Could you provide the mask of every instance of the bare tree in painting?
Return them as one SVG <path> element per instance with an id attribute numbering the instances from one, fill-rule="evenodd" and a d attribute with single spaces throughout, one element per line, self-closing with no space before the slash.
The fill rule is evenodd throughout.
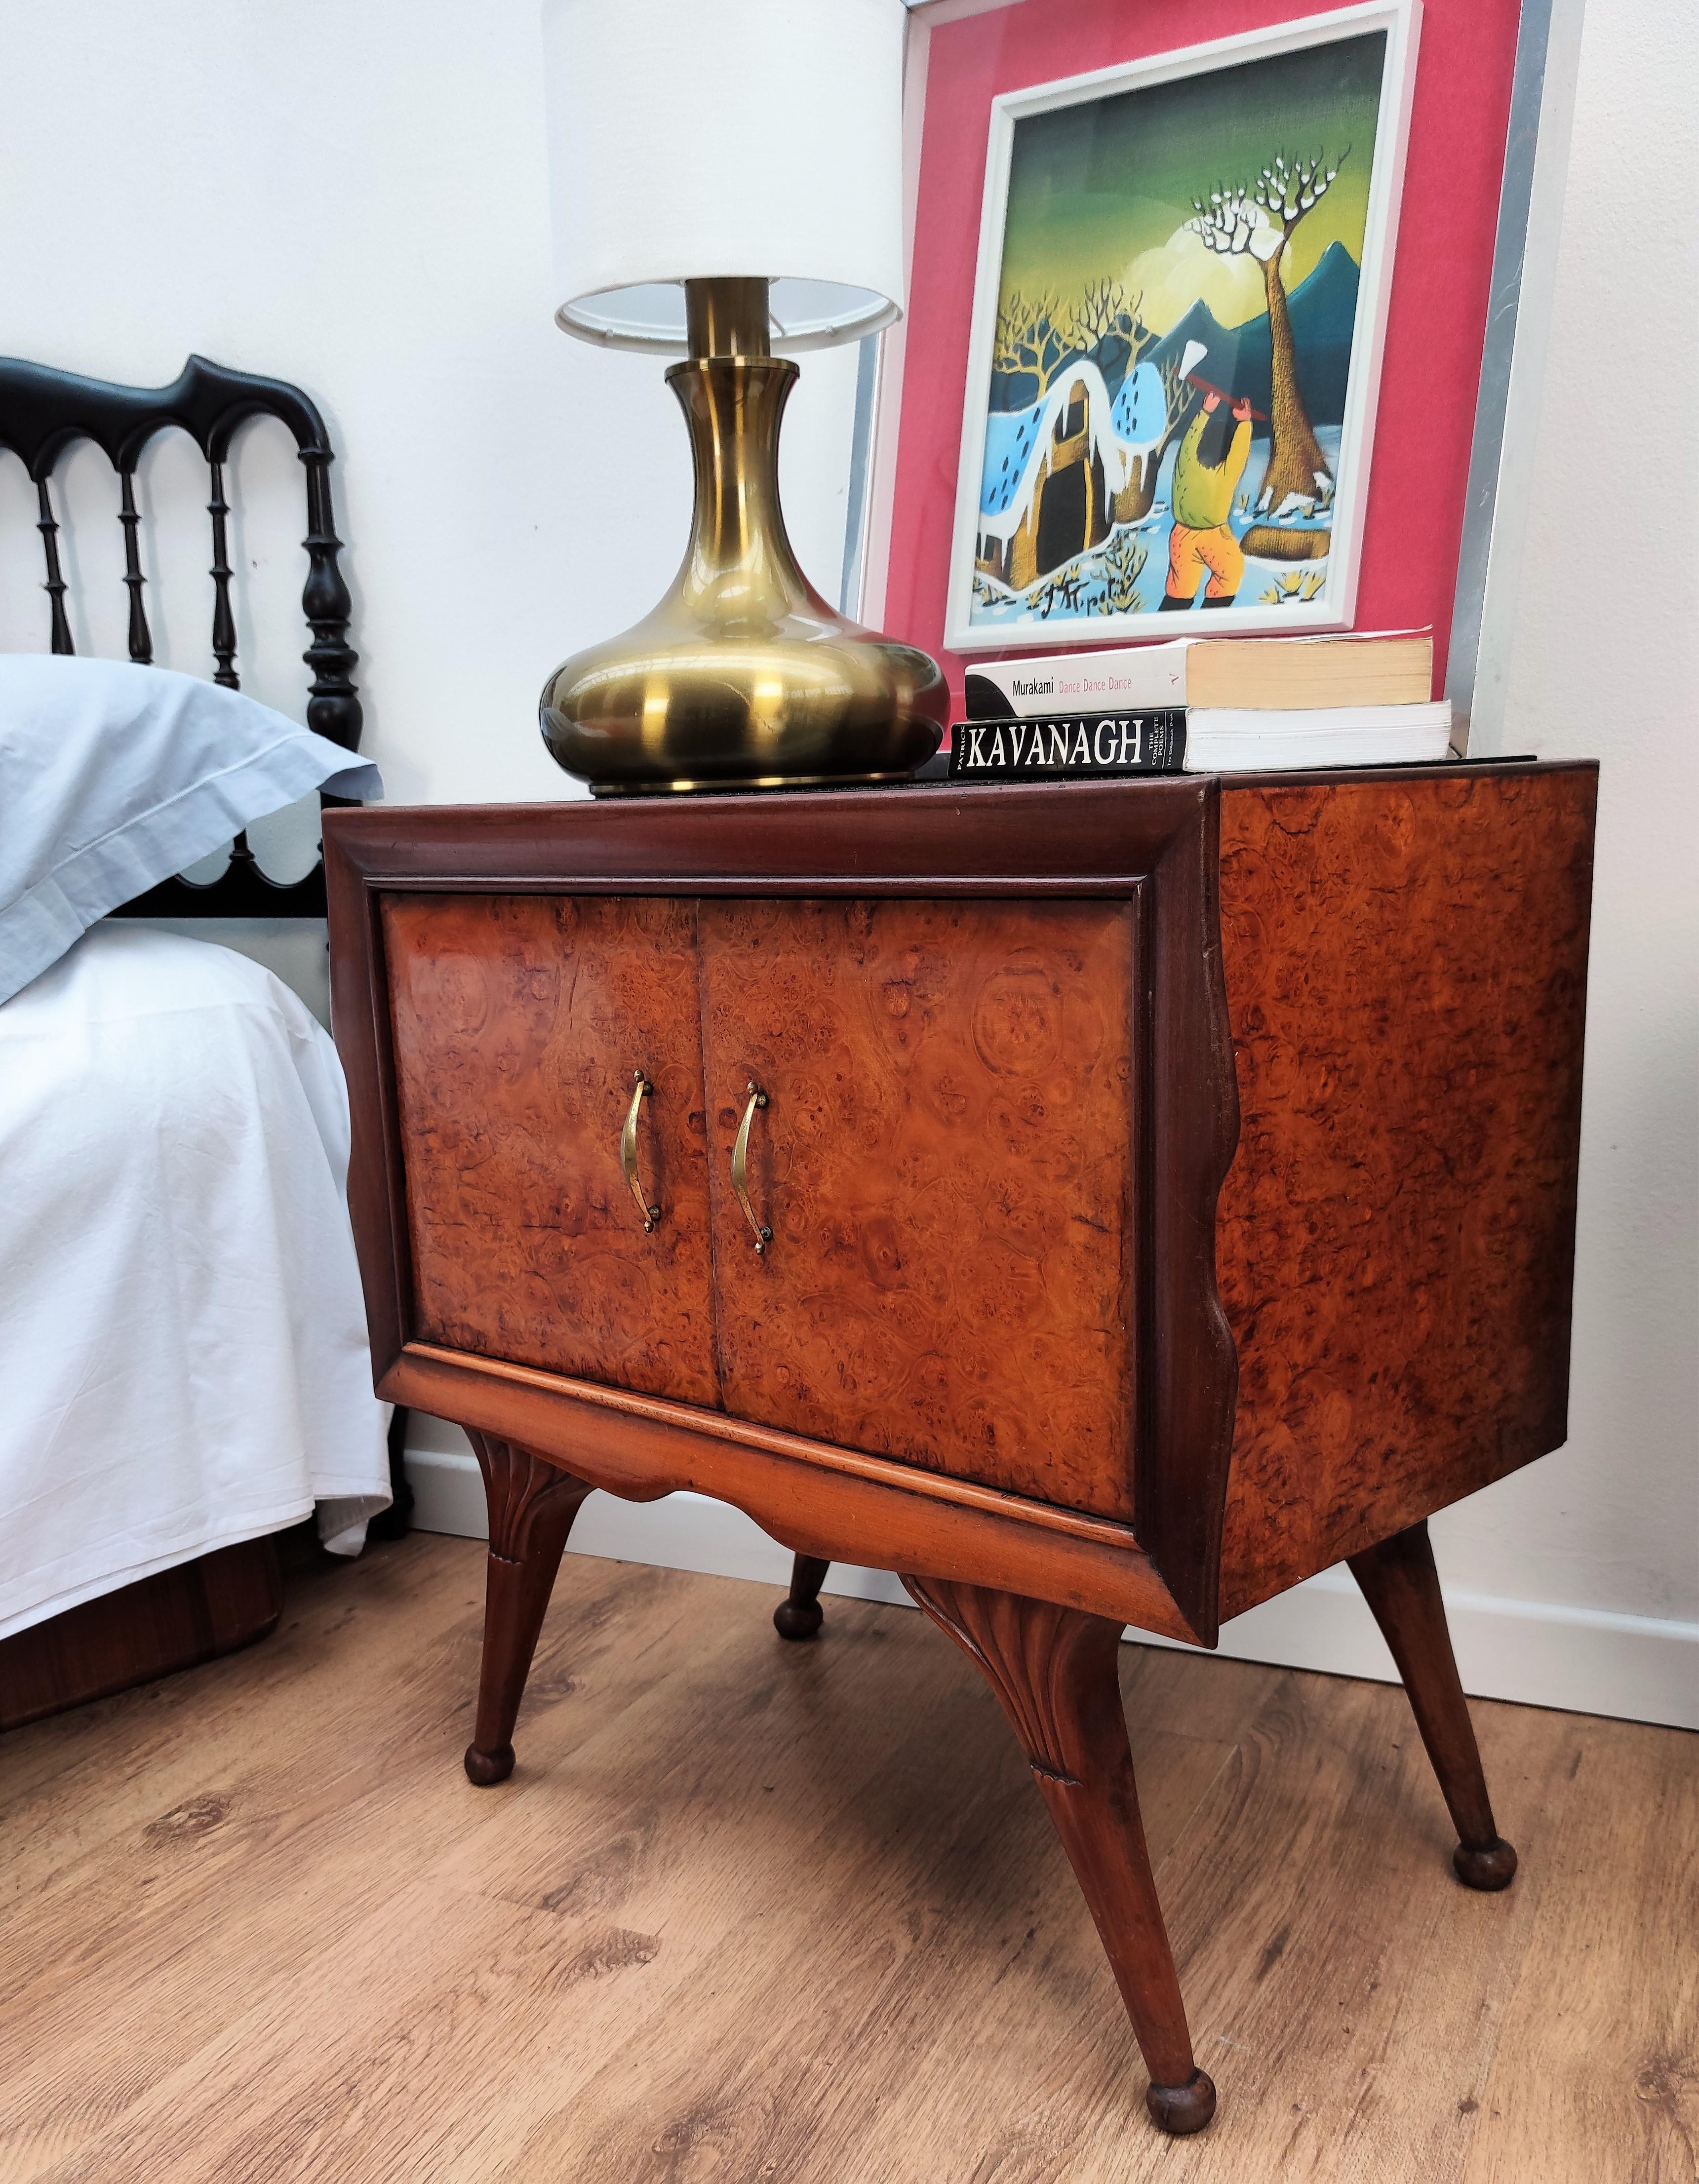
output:
<path id="1" fill-rule="evenodd" d="M 999 308 L 994 342 L 994 370 L 1010 376 L 1030 376 L 1033 382 L 1033 400 L 1044 394 L 1055 371 L 1070 355 L 1067 336 L 1058 322 L 1062 315 L 1058 299 L 1048 291 L 1030 298 L 1015 290 Z"/>
<path id="2" fill-rule="evenodd" d="M 1071 345 L 1081 354 L 1090 355 L 1107 342 L 1117 339 L 1125 343 L 1129 357 L 1136 357 L 1150 338 L 1141 317 L 1142 291 L 1129 298 L 1121 282 L 1106 277 L 1086 283 L 1081 300 L 1072 309 L 1068 332 Z"/>
<path id="3" fill-rule="evenodd" d="M 1079 356 L 1099 356 L 1107 345 L 1120 342 L 1130 362 L 1151 340 L 1140 315 L 1142 293 L 1129 297 L 1121 283 L 1107 277 L 1087 283 L 1079 301 L 1067 308 L 1055 292 L 1047 290 L 1031 296 L 1014 290 L 999 307 L 994 340 L 993 368 L 1001 375 L 1030 379 L 1033 400 L 1044 394 L 1061 366 Z"/>
<path id="4" fill-rule="evenodd" d="M 1292 160 L 1278 154 L 1251 186 L 1219 187 L 1206 202 L 1193 199 L 1196 216 L 1185 224 L 1216 254 L 1230 256 L 1249 254 L 1260 262 L 1264 279 L 1272 349 L 1271 443 L 1269 464 L 1258 503 L 1259 510 L 1277 512 L 1290 504 L 1312 507 L 1332 496 L 1333 474 L 1317 439 L 1300 388 L 1284 275 L 1287 248 L 1296 228 L 1331 187 L 1349 152 L 1349 147 L 1330 165 L 1323 155 Z"/>

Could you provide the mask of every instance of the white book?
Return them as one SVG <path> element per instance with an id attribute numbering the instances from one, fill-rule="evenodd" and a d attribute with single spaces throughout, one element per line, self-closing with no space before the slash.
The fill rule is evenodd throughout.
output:
<path id="1" fill-rule="evenodd" d="M 1281 710 L 1191 708 L 1187 714 L 1184 770 L 1196 773 L 1332 767 L 1389 763 L 1426 763 L 1445 760 L 1449 755 L 1452 716 L 1449 700 L 1417 704 Z"/>
<path id="2" fill-rule="evenodd" d="M 1200 635 L 1100 652 L 1072 653 L 1033 660 L 973 662 L 966 671 L 965 695 L 969 719 L 1024 718 L 1113 711 L 1243 706 L 1298 710 L 1427 702 L 1432 694 L 1433 650 L 1432 632 L 1352 633 L 1315 638 L 1213 638 Z"/>

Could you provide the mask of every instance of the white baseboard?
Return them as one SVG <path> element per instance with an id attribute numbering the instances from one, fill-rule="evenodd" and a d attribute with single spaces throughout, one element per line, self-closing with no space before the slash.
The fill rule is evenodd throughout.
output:
<path id="1" fill-rule="evenodd" d="M 1447 1613 L 1462 1683 L 1470 1695 L 1699 1730 L 1699 1625 L 1447 1590 Z M 587 1501 L 570 1542 L 577 1552 L 780 1585 L 788 1584 L 792 1557 L 738 1508 L 683 1490 L 652 1503 L 632 1503 L 599 1492 Z M 1225 1625 L 1217 1651 L 1221 1656 L 1385 1681 L 1398 1680 L 1389 1652 L 1348 1571 L 1323 1573 Z M 407 1451 L 418 1529 L 477 1538 L 487 1535 L 483 1490 L 476 1461 L 469 1453 L 432 1449 Z M 894 1575 L 834 1563 L 825 1589 L 829 1593 L 909 1605 Z M 1140 1632 L 1139 1643 L 1172 1644 Z"/>
<path id="2" fill-rule="evenodd" d="M 1699 1730 L 1699 1625 L 1446 1588 L 1446 1614 L 1463 1688 L 1471 1696 Z M 1397 1670 L 1350 1572 L 1340 1567 L 1323 1573 L 1224 1625 L 1217 1650 L 1223 1656 L 1386 1681 L 1397 1681 Z"/>

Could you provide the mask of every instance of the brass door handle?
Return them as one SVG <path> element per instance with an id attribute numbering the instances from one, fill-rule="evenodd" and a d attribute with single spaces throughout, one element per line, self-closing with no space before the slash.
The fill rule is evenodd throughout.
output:
<path id="1" fill-rule="evenodd" d="M 644 1233 L 651 1233 L 663 1210 L 657 1205 L 650 1204 L 639 1177 L 637 1159 L 637 1128 L 643 1100 L 654 1089 L 640 1067 L 634 1072 L 635 1087 L 626 1117 L 621 1139 L 620 1157 L 627 1184 L 643 1217 Z"/>
<path id="2" fill-rule="evenodd" d="M 735 1139 L 730 1166 L 733 1191 L 755 1235 L 754 1249 L 758 1255 L 764 1254 L 774 1232 L 759 1220 L 749 1198 L 747 1184 L 747 1153 L 751 1124 L 755 1110 L 767 1106 L 767 1096 L 752 1079 L 747 1085 L 749 1096 Z"/>

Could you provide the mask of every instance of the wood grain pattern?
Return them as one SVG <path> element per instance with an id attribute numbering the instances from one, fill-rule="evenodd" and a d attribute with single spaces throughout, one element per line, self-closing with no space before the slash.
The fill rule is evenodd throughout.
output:
<path id="1" fill-rule="evenodd" d="M 640 1502 L 684 1489 L 743 1507 L 771 1536 L 800 1554 L 1025 1591 L 1050 1588 L 1069 1605 L 1182 1640 L 1197 1635 L 1165 1579 L 1128 1527 L 880 1457 L 858 1453 L 677 1403 L 421 1346 L 408 1346 L 380 1382 L 385 1396 L 521 1444 L 606 1490 Z"/>
<path id="2" fill-rule="evenodd" d="M 0 1730 L 5 1730 L 215 1658 L 267 1635 L 276 1624 L 282 1602 L 276 1546 L 270 1535 L 219 1549 L 93 1598 L 0 1640 Z"/>
<path id="3" fill-rule="evenodd" d="M 1410 1700 L 1416 1723 L 1459 1839 L 1452 1857 L 1453 1868 L 1464 1885 L 1489 1893 L 1508 1886 L 1518 1869 L 1517 1852 L 1498 1834 L 1468 1704 L 1455 1661 L 1438 1574 L 1425 1521 L 1350 1558 L 1350 1566 L 1390 1649 Z"/>
<path id="4" fill-rule="evenodd" d="M 391 895 L 383 911 L 418 1330 L 429 1340 L 715 1406 L 705 1118 L 698 1031 L 694 905 L 669 900 Z M 619 1142 L 638 1067 L 655 1084 L 639 1119 L 639 1173 L 664 1212 L 646 1234 L 620 1165 Z"/>
<path id="5" fill-rule="evenodd" d="M 511 1775 L 515 1760 L 511 1738 L 538 1641 L 568 1535 L 590 1485 L 532 1451 L 496 1436 L 474 1432 L 470 1435 L 485 1484 L 488 1529 L 484 1634 L 476 1724 L 462 1761 L 469 1780 L 480 1787 L 492 1786 Z"/>
<path id="6" fill-rule="evenodd" d="M 349 1187 L 376 1371 L 386 1393 L 434 1385 L 440 1411 L 576 1463 L 571 1437 L 588 1429 L 622 1493 L 662 1492 L 694 1470 L 765 1521 L 772 1514 L 797 1552 L 888 1562 L 925 1574 L 982 1579 L 1212 1643 L 1216 1631 L 1217 1551 L 1234 1404 L 1234 1346 L 1214 1289 L 1215 1206 L 1237 1126 L 1216 918 L 1217 783 L 1173 777 L 1145 783 L 667 800 L 656 804 L 403 809 L 338 813 L 326 833 L 336 1027 L 349 1080 L 354 1147 Z M 382 905 L 391 897 L 464 894 L 521 904 L 532 898 L 789 901 L 1018 906 L 1137 904 L 1141 1004 L 1162 1035 L 1145 1039 L 1134 1238 L 1117 1250 L 1162 1276 L 1146 1282 L 1134 1328 L 1138 1419 L 1133 1449 L 1137 1538 L 1122 1527 L 1119 1549 L 1050 1529 L 1041 1502 L 1011 1494 L 983 1503 L 972 1482 L 924 1474 L 960 1491 L 928 1496 L 918 1466 L 843 1470 L 828 1444 L 794 1435 L 781 1455 L 758 1424 L 744 1424 L 744 1458 L 717 1444 L 686 1462 L 679 1433 L 596 1412 L 595 1381 L 621 1384 L 619 1373 L 552 1362 L 553 1391 L 498 1390 L 477 1374 L 478 1362 L 536 1353 L 522 1324 L 467 1350 L 457 1372 L 421 1313 L 409 1238 L 409 1133 L 396 1091 L 404 1071 Z M 492 1275 L 504 1263 L 488 1235 L 470 1240 Z M 964 1566 L 970 1537 L 991 1553 L 994 1566 Z M 640 1448 L 664 1465 L 652 1479 L 632 1460 Z M 797 1463 L 833 1472 L 813 1493 Z M 1125 1493 L 1125 1464 L 1104 1497 Z"/>
<path id="7" fill-rule="evenodd" d="M 927 1613 L 980 1668 L 1014 1730 L 1092 1914 L 1150 2076 L 1145 2102 L 1154 2121 L 1173 2136 L 1190 2136 L 1209 2124 L 1217 2105 L 1214 2083 L 1195 2064 L 1181 1992 L 1150 1869 L 1117 1672 L 1121 1633 L 1111 1621 L 978 1586 L 944 1584 L 905 1575 L 905 1588 Z"/>
<path id="8" fill-rule="evenodd" d="M 1221 841 L 1221 939 L 1239 1071 L 1240 1148 L 1219 1200 L 1217 1270 L 1240 1357 L 1239 1402 L 1223 1548 L 1223 1614 L 1238 1613 L 1558 1446 L 1565 1437 L 1595 767 L 1553 766 L 1388 783 L 1372 777 L 1224 790 Z"/>
<path id="9" fill-rule="evenodd" d="M 700 909 L 705 1067 L 716 1156 L 711 1171 L 722 1401 L 733 1414 L 978 1480 L 1040 1500 L 1132 1521 L 1137 1410 L 1134 1174 L 1140 1144 L 1138 902 L 838 901 L 705 901 Z M 775 1238 L 758 1256 L 729 1189 L 731 1146 L 751 1079 L 768 1094 L 750 1138 L 750 1192 Z"/>
<path id="10" fill-rule="evenodd" d="M 357 1153 L 350 1183 L 378 1366 L 387 1391 L 438 1405 L 567 1462 L 577 1433 L 626 1493 L 711 1479 L 802 1553 L 880 1560 L 900 1547 L 918 1574 L 972 1579 L 1109 1613 L 1117 1597 L 1211 1643 L 1217 1619 L 1373 1544 L 1556 1444 L 1563 1434 L 1594 768 L 1509 764 L 1292 780 L 738 798 L 649 808 L 565 806 L 338 813 L 327 827 L 337 1023 L 352 1086 Z M 502 1389 L 419 1356 L 442 1338 L 415 1321 L 383 947 L 370 908 L 388 889 L 501 890 L 504 916 L 563 891 L 582 905 L 673 889 L 731 931 L 743 916 L 845 919 L 858 902 L 892 916 L 1064 911 L 1139 899 L 1152 1024 L 1146 1101 L 1149 1187 L 1134 1240 L 1156 1273 L 1135 1316 L 1140 1367 L 1128 1582 L 1117 1593 L 1083 1542 L 1056 1534 L 1011 1547 L 1048 1490 L 1122 1513 L 1126 1477 L 1040 1485 L 989 1510 L 927 1499 L 872 1471 L 806 1483 L 861 1427 L 838 1414 L 777 1448 L 749 1424 L 741 1458 L 722 1443 L 687 1457 L 676 1420 L 597 1412 L 588 1383 L 621 1373 L 550 1357 L 554 1390 Z M 725 1251 L 755 1370 L 796 1331 L 758 1311 L 785 1254 L 755 1262 L 737 1218 Z M 884 1332 L 875 1247 L 846 1367 L 900 1379 Z M 755 1135 L 757 1190 L 777 1190 L 783 1100 L 777 1092 Z M 1227 1060 L 1223 965 L 1248 1128 L 1217 1208 L 1235 1125 L 1235 1074 Z M 783 1034 L 810 1039 L 815 994 L 788 1022 L 769 1004 L 765 1061 L 783 1067 Z M 1237 1340 L 1256 1364 L 1234 1412 L 1235 1350 L 1215 1296 L 1218 1259 Z M 749 1030 L 727 1021 L 733 1110 L 751 1067 Z M 811 1401 L 840 1363 L 813 1329 Z M 1217 1599 L 1228 1440 L 1234 1450 L 1223 1589 Z M 487 1356 L 536 1357 L 536 1346 L 484 1341 Z M 715 1189 L 727 1145 L 715 1091 Z M 848 1097 L 835 1117 L 852 1147 L 858 1116 Z M 997 1566 L 963 1565 L 968 1533 Z M 902 1496 L 875 1518 L 873 1488 Z"/>
<path id="11" fill-rule="evenodd" d="M 1524 2180 L 1628 2179 L 1628 2184 L 1693 2184 L 1699 2173 L 1699 1777 L 1690 1733 L 1649 1731 L 1630 1722 L 1579 1721 L 1562 1823 L 1548 1851 L 1540 1911 L 1482 2094 L 1463 2184 L 1524 2184 Z M 1655 1749 L 1665 1761 L 1652 1772 L 1646 1763 Z"/>
<path id="12" fill-rule="evenodd" d="M 1448 1880 L 1446 1819 L 1397 1688 L 1128 1646 L 1118 1663 L 1146 1838 L 1201 2058 L 1223 2097 L 1212 2128 L 1182 2146 L 1145 2127 L 1128 2086 L 1139 2062 L 1103 1952 L 1005 1722 L 972 1663 L 911 1610 L 833 1598 L 827 1642 L 785 1647 L 766 1619 L 783 1590 L 572 1556 L 539 1641 L 525 1715 L 524 1773 L 502 1794 L 471 1790 L 452 1762 L 468 1735 L 484 1580 L 479 1542 L 422 1535 L 292 1580 L 283 1624 L 266 1645 L 7 1737 L 1 1774 L 0 2170 L 10 2184 L 1680 2184 L 1692 2175 L 1699 1957 L 1687 1944 L 1699 1880 L 1699 1774 L 1684 1733 L 1490 1702 L 1476 1709 L 1482 1749 L 1525 1869 L 1507 1895 L 1475 1897 Z"/>

